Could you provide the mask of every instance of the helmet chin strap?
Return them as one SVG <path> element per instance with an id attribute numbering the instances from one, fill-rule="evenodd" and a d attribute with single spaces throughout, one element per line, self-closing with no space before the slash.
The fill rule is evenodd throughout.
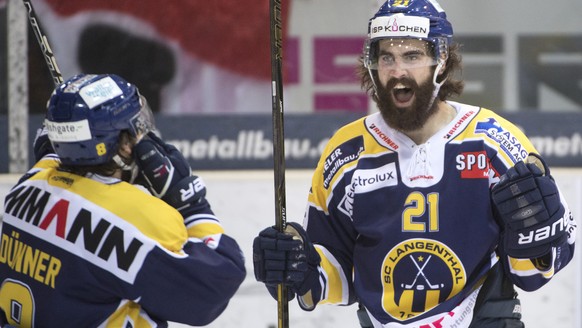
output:
<path id="1" fill-rule="evenodd" d="M 129 177 L 129 181 L 126 182 L 132 183 L 134 182 L 137 176 L 138 172 L 138 168 L 133 159 L 130 164 L 125 163 L 125 162 L 119 154 L 113 155 L 113 159 L 118 166 L 120 167 L 123 172 L 128 173 Z"/>
<path id="2" fill-rule="evenodd" d="M 446 80 L 446 78 L 444 78 L 441 82 L 437 82 L 437 80 L 439 73 L 443 66 L 444 66 L 445 62 L 444 60 L 439 60 L 434 72 L 432 81 L 434 86 L 433 92 L 431 98 L 431 99 L 426 109 L 428 112 L 432 107 L 434 103 L 434 102 L 437 97 L 441 87 Z"/>
<path id="3" fill-rule="evenodd" d="M 368 68 L 368 73 L 372 82 L 374 91 L 374 94 L 377 95 L 377 88 L 376 81 L 373 75 L 372 70 L 371 68 Z"/>

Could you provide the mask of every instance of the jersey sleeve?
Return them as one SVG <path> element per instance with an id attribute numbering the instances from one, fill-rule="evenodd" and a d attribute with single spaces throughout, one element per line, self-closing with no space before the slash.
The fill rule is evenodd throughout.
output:
<path id="1" fill-rule="evenodd" d="M 243 253 L 235 240 L 224 233 L 218 221 L 214 216 L 207 201 L 199 202 L 196 211 L 192 211 L 187 219 L 183 217 L 180 212 L 160 199 L 154 197 L 130 184 L 120 183 L 109 187 L 115 189 L 115 197 L 91 199 L 95 204 L 107 208 L 117 216 L 125 219 L 118 223 L 126 232 L 133 234 L 143 245 L 139 248 L 145 250 L 145 255 L 136 257 L 132 266 L 137 266 L 131 279 L 119 280 L 112 292 L 139 305 L 152 318 L 198 326 L 207 325 L 222 313 L 244 279 L 246 272 Z M 185 223 L 188 218 L 194 222 L 211 218 L 221 230 L 199 229 L 201 225 L 193 224 L 188 227 Z M 125 206 L 115 203 L 118 198 L 129 204 L 139 204 L 139 206 Z"/>
<path id="2" fill-rule="evenodd" d="M 244 279 L 246 273 L 243 254 L 238 244 L 234 239 L 220 231 L 213 230 L 208 234 L 195 225 L 188 228 L 184 225 L 182 216 L 175 209 L 158 199 L 150 199 L 151 206 L 143 211 L 157 213 L 153 216 L 144 214 L 132 223 L 149 239 L 144 239 L 151 244 L 151 249 L 145 257 L 133 284 L 122 287 L 128 299 L 140 304 L 150 316 L 165 320 L 199 326 L 208 324 L 222 313 Z M 205 206 L 198 214 L 200 218 L 214 217 L 209 207 Z"/>
<path id="3" fill-rule="evenodd" d="M 519 259 L 513 258 L 502 252 L 498 252 L 507 273 L 516 286 L 527 291 L 533 291 L 544 285 L 559 271 L 569 263 L 573 256 L 576 232 L 576 223 L 565 199 L 560 190 L 560 198 L 562 205 L 565 209 L 564 220 L 568 238 L 563 244 L 553 248 L 551 252 L 542 258 L 532 259 Z M 488 115 L 487 129 L 485 141 L 489 146 L 493 154 L 491 161 L 493 172 L 490 179 L 491 187 L 499 181 L 499 177 L 517 162 L 526 160 L 529 154 L 538 152 L 524 133 L 512 123 L 487 110 L 483 110 L 481 114 Z"/>
<path id="4" fill-rule="evenodd" d="M 152 251 L 145 262 L 135 285 L 136 289 L 139 293 L 137 301 L 150 315 L 167 320 L 198 326 L 207 325 L 222 313 L 244 279 L 245 275 L 244 262 L 240 248 L 234 240 L 226 235 L 221 235 L 218 240 L 213 240 L 213 246 L 208 245 L 203 241 L 190 238 L 183 248 L 183 254 L 170 253 L 163 249 L 157 248 Z"/>
<path id="5" fill-rule="evenodd" d="M 164 249 L 155 249 L 144 264 L 143 276 L 138 280 L 144 291 L 139 302 L 149 314 L 172 321 L 186 323 L 192 325 L 207 325 L 222 313 L 244 279 L 246 274 L 244 263 L 243 253 L 235 240 L 226 234 L 218 219 L 214 214 L 207 199 L 204 195 L 197 202 L 194 206 L 194 210 L 189 212 L 188 216 L 183 218 L 187 236 L 182 248 L 177 252 L 168 252 Z M 206 186 L 199 176 L 196 181 L 200 189 L 204 189 L 201 194 L 205 195 Z"/>
<path id="6" fill-rule="evenodd" d="M 346 188 L 349 183 L 348 172 L 356 166 L 357 160 L 364 148 L 364 137 L 354 130 L 359 126 L 363 127 L 362 119 L 344 127 L 331 138 L 322 155 L 313 176 L 304 223 L 307 232 L 321 258 L 320 273 L 321 296 L 318 304 L 327 304 L 348 305 L 354 303 L 356 299 L 353 284 L 353 261 L 352 256 L 355 245 L 357 234 L 349 215 L 349 204 L 345 203 Z"/>
<path id="7" fill-rule="evenodd" d="M 206 197 L 206 185 L 201 177 L 197 177 L 194 181 L 196 192 L 202 196 L 197 199 L 195 203 L 191 205 L 192 209 L 188 211 L 184 218 L 184 223 L 187 229 L 188 236 L 200 239 L 205 240 L 224 233 L 224 230 L 219 220 L 215 215 L 211 208 L 210 204 Z"/>

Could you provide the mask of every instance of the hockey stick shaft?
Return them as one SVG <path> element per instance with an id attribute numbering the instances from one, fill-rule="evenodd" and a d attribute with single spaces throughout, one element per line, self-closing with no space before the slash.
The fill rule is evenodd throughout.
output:
<path id="1" fill-rule="evenodd" d="M 282 31 L 281 8 L 281 0 L 270 0 L 270 43 L 271 51 L 272 103 L 273 148 L 274 168 L 275 220 L 275 225 L 278 230 L 284 232 L 286 225 L 285 166 L 284 133 L 284 121 L 282 71 Z M 279 284 L 277 290 L 278 314 L 278 328 L 289 328 L 288 296 L 287 287 L 283 284 Z"/>
<path id="2" fill-rule="evenodd" d="M 39 21 L 35 12 L 31 0 L 23 0 L 24 5 L 27 9 L 29 22 L 40 47 L 53 80 L 54 85 L 57 86 L 63 82 L 63 78 L 47 38 L 43 32 L 40 27 Z"/>

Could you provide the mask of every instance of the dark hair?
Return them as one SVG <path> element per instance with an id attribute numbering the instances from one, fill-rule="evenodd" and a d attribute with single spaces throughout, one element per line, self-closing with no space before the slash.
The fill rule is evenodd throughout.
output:
<path id="1" fill-rule="evenodd" d="M 121 168 L 113 158 L 106 163 L 95 165 L 72 165 L 60 164 L 58 170 L 68 172 L 78 175 L 82 176 L 86 176 L 88 173 L 92 173 L 108 177 L 113 176 L 117 170 L 120 170 Z M 118 140 L 118 149 L 115 150 L 116 154 L 124 141 L 129 140 L 131 136 L 130 132 L 126 130 L 122 130 L 119 135 Z"/>
<path id="2" fill-rule="evenodd" d="M 453 43 L 449 48 L 448 58 L 446 62 L 445 69 L 440 78 L 446 78 L 446 80 L 441 87 L 438 94 L 438 98 L 443 101 L 454 95 L 460 95 L 464 88 L 464 82 L 461 80 L 455 79 L 455 74 L 462 69 L 461 61 L 461 56 L 459 53 L 460 45 L 457 43 Z M 367 68 L 364 67 L 363 61 L 363 57 L 360 57 L 357 68 L 357 74 L 360 79 L 362 89 L 366 91 L 376 102 L 378 100 L 374 90 L 374 85 Z M 374 79 L 378 81 L 377 71 L 373 70 Z"/>

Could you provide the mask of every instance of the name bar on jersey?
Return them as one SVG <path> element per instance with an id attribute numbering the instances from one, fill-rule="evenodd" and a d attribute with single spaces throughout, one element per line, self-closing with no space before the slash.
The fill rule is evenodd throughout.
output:
<path id="1" fill-rule="evenodd" d="M 44 239 L 66 251 L 72 249 L 71 244 L 75 244 L 84 250 L 82 254 L 75 254 L 96 265 L 110 271 L 115 271 L 118 276 L 128 282 L 133 282 L 144 258 L 152 246 L 137 238 L 135 233 L 113 224 L 105 218 L 98 218 L 88 209 L 76 206 L 73 201 L 65 199 L 51 200 L 51 193 L 34 186 L 26 185 L 21 185 L 11 191 L 6 198 L 4 222 L 33 234 L 42 235 Z M 38 229 L 31 229 L 32 225 Z"/>

